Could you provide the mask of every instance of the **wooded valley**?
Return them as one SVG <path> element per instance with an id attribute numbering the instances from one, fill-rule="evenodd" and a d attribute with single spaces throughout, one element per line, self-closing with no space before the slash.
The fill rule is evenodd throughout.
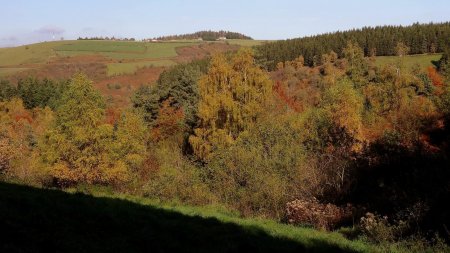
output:
<path id="1" fill-rule="evenodd" d="M 146 66 L 142 72 L 155 67 L 161 70 L 155 82 L 145 82 L 127 89 L 125 102 L 116 103 L 98 88 L 102 83 L 93 75 L 79 71 L 70 78 L 44 78 L 40 76 L 3 76 L 0 86 L 0 211 L 2 229 L 12 233 L 0 246 L 0 251 L 9 252 L 50 250 L 42 241 L 41 232 L 50 237 L 53 228 L 64 233 L 53 246 L 62 251 L 83 251 L 82 247 L 69 249 L 79 241 L 84 228 L 74 223 L 77 216 L 69 210 L 80 208 L 79 218 L 91 221 L 104 245 L 98 248 L 86 240 L 82 245 L 89 251 L 108 251 L 104 240 L 111 240 L 118 249 L 124 249 L 129 241 L 120 241 L 114 231 L 123 225 L 127 240 L 144 240 L 145 231 L 155 235 L 151 244 L 136 244 L 128 250 L 134 252 L 151 250 L 153 245 L 161 251 L 180 251 L 335 252 L 449 252 L 450 218 L 447 206 L 450 199 L 450 23 L 365 28 L 282 41 L 265 42 L 255 46 L 221 44 L 199 44 L 222 49 L 166 66 Z M 182 239 L 172 247 L 171 235 L 190 239 L 189 233 L 198 233 L 205 238 L 217 238 L 217 244 Z M 23 213 L 20 219 L 12 214 L 23 212 L 22 208 L 38 209 L 36 218 Z M 391 56 L 390 60 L 379 64 L 379 56 Z M 65 216 L 73 230 L 61 225 Z M 28 238 L 32 246 L 22 245 L 21 238 Z M 126 89 L 126 81 L 117 86 L 117 90 Z M 131 232 L 141 228 L 138 221 L 143 224 L 142 233 Z M 116 87 L 108 82 L 108 93 Z M 229 245 L 222 250 L 216 245 Z"/>

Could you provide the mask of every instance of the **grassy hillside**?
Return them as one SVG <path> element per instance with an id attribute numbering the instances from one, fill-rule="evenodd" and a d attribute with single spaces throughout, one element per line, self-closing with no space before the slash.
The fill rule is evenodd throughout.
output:
<path id="1" fill-rule="evenodd" d="M 149 59 L 175 57 L 177 54 L 175 48 L 192 45 L 193 42 L 173 42 L 155 43 L 133 42 L 111 41 L 71 41 L 55 48 L 55 50 L 59 55 L 66 56 L 70 56 L 84 54 L 100 54 L 106 57 L 119 60 L 128 59 Z"/>
<path id="2" fill-rule="evenodd" d="M 226 42 L 233 45 L 237 45 L 245 47 L 250 47 L 262 45 L 265 43 L 269 42 L 265 40 L 244 40 L 234 39 L 232 40 L 227 40 Z"/>
<path id="3" fill-rule="evenodd" d="M 262 44 L 265 41 L 241 40 L 229 40 L 226 42 L 203 42 L 196 40 L 188 40 L 157 42 L 141 42 L 121 41 L 91 40 L 85 41 L 78 40 L 74 41 L 58 41 L 38 43 L 29 45 L 9 48 L 0 48 L 0 77 L 16 74 L 24 70 L 50 68 L 55 64 L 78 63 L 84 64 L 95 63 L 105 64 L 107 68 L 107 76 L 126 74 L 134 74 L 137 69 L 144 67 L 166 67 L 174 65 L 179 57 L 184 59 L 189 58 L 196 57 L 214 52 L 215 48 L 222 50 L 226 48 L 233 49 L 233 45 L 248 47 Z M 199 49 L 188 52 L 188 55 L 180 55 L 178 48 L 193 48 L 197 47 Z M 206 47 L 209 49 L 202 49 Z"/>
<path id="4" fill-rule="evenodd" d="M 410 69 L 415 66 L 414 65 L 418 64 L 422 70 L 428 67 L 433 65 L 432 63 L 433 61 L 437 61 L 441 58 L 442 54 L 421 54 L 419 55 L 411 55 L 404 57 L 403 61 L 404 67 Z M 395 56 L 378 56 L 380 57 L 376 57 L 376 65 L 380 67 L 389 64 L 394 64 L 398 61 L 399 57 Z"/>
<path id="5" fill-rule="evenodd" d="M 43 63 L 52 57 L 59 56 L 70 56 L 85 55 L 100 54 L 113 59 L 152 59 L 169 57 L 173 57 L 177 55 L 175 49 L 178 47 L 188 46 L 193 44 L 193 42 L 174 42 L 154 43 L 107 41 L 58 41 L 56 42 L 46 42 L 11 48 L 4 48 L 0 49 L 0 66 L 7 66 L 29 64 Z"/>
<path id="6" fill-rule="evenodd" d="M 16 73 L 31 68 L 36 68 L 41 67 L 53 61 L 67 57 L 94 56 L 100 56 L 104 58 L 103 62 L 108 66 L 108 74 L 112 75 L 126 73 L 131 73 L 138 68 L 145 66 L 172 66 L 174 63 L 171 59 L 177 56 L 176 48 L 200 44 L 197 42 L 174 42 L 154 43 L 111 41 L 58 41 L 56 42 L 47 42 L 11 48 L 4 48 L 0 49 L 0 76 L 4 76 Z M 89 63 L 89 58 L 84 60 Z"/>
<path id="7" fill-rule="evenodd" d="M 148 67 L 164 67 L 171 66 L 177 64 L 172 60 L 166 60 L 162 59 L 164 60 L 153 60 L 147 61 L 131 62 L 117 63 L 113 63 L 107 64 L 107 68 L 108 76 L 118 75 L 125 74 L 132 74 L 136 72 L 139 68 Z"/>
<path id="8" fill-rule="evenodd" d="M 0 49 L 0 66 L 7 66 L 29 64 L 42 63 L 46 61 L 51 57 L 55 56 L 54 48 L 62 44 L 64 42 L 43 42 L 45 43 L 40 43 L 29 45 L 10 48 L 4 48 Z"/>
<path id="9" fill-rule="evenodd" d="M 39 43 L 24 46 L 9 48 L 0 48 L 0 79 L 5 79 L 15 84 L 21 79 L 31 76 L 42 79 L 47 78 L 55 80 L 64 80 L 72 77 L 75 73 L 82 72 L 88 75 L 94 82 L 97 88 L 117 106 L 124 106 L 128 104 L 130 96 L 138 86 L 155 82 L 163 70 L 178 63 L 189 62 L 195 59 L 200 59 L 217 53 L 237 50 L 244 40 L 236 40 L 231 43 L 221 42 L 182 41 L 152 42 L 143 42 L 94 40 L 82 41 L 58 41 Z M 128 87 L 125 89 L 109 89 L 116 86 Z"/>
<path id="10" fill-rule="evenodd" d="M 231 214 L 212 208 L 202 208 L 171 206 L 157 206 L 147 199 L 112 196 L 107 194 L 88 195 L 41 189 L 4 183 L 0 183 L 0 226 L 4 233 L 0 240 L 0 252 L 7 252 L 151 252 L 299 252 L 375 252 L 375 249 L 359 241 L 349 241 L 339 234 L 322 232 L 311 229 L 279 224 L 273 221 L 237 218 Z"/>

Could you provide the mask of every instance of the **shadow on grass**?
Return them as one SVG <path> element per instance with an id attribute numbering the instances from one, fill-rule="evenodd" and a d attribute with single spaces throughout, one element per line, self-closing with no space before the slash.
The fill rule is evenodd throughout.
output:
<path id="1" fill-rule="evenodd" d="M 176 212 L 145 205 L 140 205 L 129 201 L 109 198 L 98 198 L 82 194 L 69 194 L 61 191 L 41 189 L 5 183 L 0 183 L 0 230 L 3 234 L 0 238 L 0 252 L 345 252 L 336 246 L 328 244 L 326 241 L 312 240 L 307 247 L 291 240 L 272 237 L 257 227 L 244 227 L 231 223 L 225 223 L 213 218 L 190 217 Z"/>

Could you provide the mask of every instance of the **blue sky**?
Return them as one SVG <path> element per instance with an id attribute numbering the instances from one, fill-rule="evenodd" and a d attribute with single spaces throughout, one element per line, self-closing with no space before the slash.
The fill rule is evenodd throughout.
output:
<path id="1" fill-rule="evenodd" d="M 10 46 L 50 40 L 56 38 L 75 39 L 79 36 L 107 36 L 145 38 L 164 35 L 188 33 L 200 30 L 230 30 L 244 33 L 256 39 L 283 39 L 353 28 L 388 24 L 399 25 L 406 25 L 416 22 L 431 22 L 450 21 L 450 0 L 379 0 L 375 1 L 351 0 L 311 0 L 307 1 L 295 0 L 167 0 L 42 0 L 8 0 L 3 2 L 1 7 L 0 46 Z"/>

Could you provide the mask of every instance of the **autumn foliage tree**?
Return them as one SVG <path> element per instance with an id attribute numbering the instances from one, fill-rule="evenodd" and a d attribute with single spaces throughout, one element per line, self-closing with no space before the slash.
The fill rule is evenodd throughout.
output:
<path id="1" fill-rule="evenodd" d="M 436 89 L 436 92 L 439 94 L 443 92 L 442 89 L 443 84 L 444 86 L 444 82 L 443 78 L 437 71 L 434 67 L 430 66 L 429 68 L 428 66 L 428 77 L 431 79 L 432 83 Z"/>
<path id="2" fill-rule="evenodd" d="M 255 65 L 253 55 L 250 50 L 242 50 L 230 58 L 222 54 L 213 57 L 209 71 L 199 82 L 199 88 L 200 98 L 198 114 L 200 121 L 199 127 L 195 130 L 195 134 L 191 136 L 189 140 L 193 148 L 195 154 L 201 159 L 207 161 L 213 151 L 220 146 L 226 146 L 234 142 L 240 133 L 249 129 L 264 110 L 264 106 L 268 101 L 271 96 L 272 88 L 272 82 L 267 74 L 257 66 Z"/>
<path id="3" fill-rule="evenodd" d="M 130 110 L 128 110 L 120 114 L 113 136 L 113 140 L 111 146 L 111 157 L 113 161 L 119 161 L 125 164 L 128 170 L 135 172 L 139 169 L 146 156 L 147 148 L 146 141 L 147 143 L 147 128 L 142 116 Z"/>
<path id="4" fill-rule="evenodd" d="M 363 101 L 362 95 L 358 92 L 348 80 L 344 80 L 325 91 L 322 104 L 323 108 L 335 126 L 344 130 L 354 138 L 357 140 L 362 140 L 362 123 Z"/>
<path id="5" fill-rule="evenodd" d="M 364 53 L 362 49 L 358 44 L 354 42 L 348 41 L 347 46 L 343 50 L 343 54 L 348 63 L 347 72 L 348 76 L 350 77 L 352 81 L 356 82 L 359 86 L 365 83 L 364 76 L 368 70 L 368 65 L 364 57 Z"/>
<path id="6" fill-rule="evenodd" d="M 158 116 L 155 121 L 154 125 L 151 131 L 151 136 L 153 141 L 157 142 L 161 140 L 167 139 L 171 137 L 179 137 L 180 133 L 182 133 L 185 128 L 184 121 L 184 113 L 182 109 L 171 106 L 172 98 L 169 98 L 163 102 L 161 107 L 159 110 Z"/>
<path id="7" fill-rule="evenodd" d="M 36 108 L 32 110 L 27 110 L 21 99 L 17 98 L 13 98 L 8 101 L 0 102 L 0 173 L 4 174 L 8 178 L 13 178 L 27 182 L 36 182 L 40 180 L 38 161 L 38 154 L 34 148 L 38 140 L 53 121 L 53 113 L 48 107 L 44 108 Z"/>
<path id="8" fill-rule="evenodd" d="M 131 167 L 135 166 L 141 159 L 139 158 L 145 150 L 142 146 L 143 122 L 132 116 L 125 114 L 118 123 L 116 131 L 112 125 L 105 123 L 105 104 L 103 98 L 85 75 L 77 74 L 71 81 L 61 100 L 61 105 L 56 112 L 56 119 L 53 127 L 48 130 L 40 144 L 43 161 L 47 165 L 50 175 L 60 184 L 66 184 L 82 182 L 95 183 L 117 183 L 129 180 Z M 128 140 L 128 136 L 133 136 L 132 141 Z"/>
<path id="9" fill-rule="evenodd" d="M 22 154 L 27 154 L 28 152 L 29 146 L 27 142 L 27 138 L 31 133 L 31 128 L 32 118 L 31 113 L 27 112 L 21 100 L 19 99 L 13 99 L 12 101 L 0 102 L 0 172 L 11 173 L 10 170 L 15 159 Z"/>

